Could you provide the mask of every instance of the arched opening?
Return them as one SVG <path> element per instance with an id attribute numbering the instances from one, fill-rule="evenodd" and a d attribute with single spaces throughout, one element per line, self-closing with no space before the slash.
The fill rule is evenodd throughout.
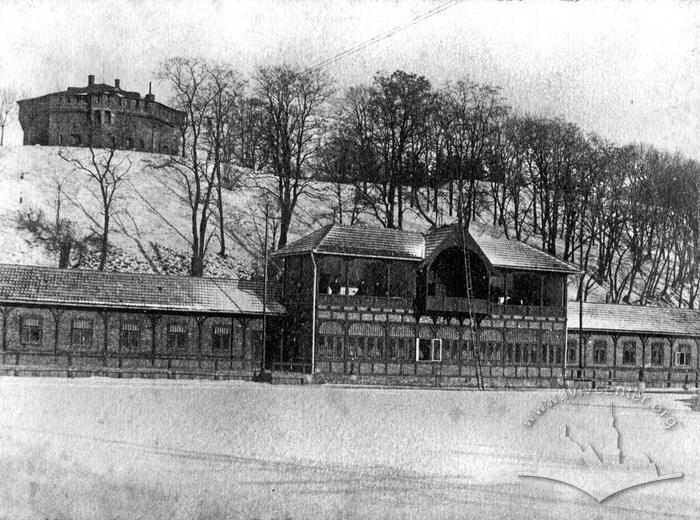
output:
<path id="1" fill-rule="evenodd" d="M 434 261 L 430 269 L 428 292 L 429 296 L 440 296 L 466 298 L 466 283 L 463 251 L 457 247 L 450 247 L 441 252 Z M 470 249 L 469 258 L 473 293 L 472 297 L 476 299 L 487 299 L 489 292 L 489 276 L 487 267 L 478 255 Z"/>

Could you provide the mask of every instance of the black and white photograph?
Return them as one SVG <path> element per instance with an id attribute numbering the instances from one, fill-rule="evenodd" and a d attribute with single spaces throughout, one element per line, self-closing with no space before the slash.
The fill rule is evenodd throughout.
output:
<path id="1" fill-rule="evenodd" d="M 596 0 L 0 0 L 0 520 L 154 520 L 698 519 L 700 511 L 700 2 Z"/>

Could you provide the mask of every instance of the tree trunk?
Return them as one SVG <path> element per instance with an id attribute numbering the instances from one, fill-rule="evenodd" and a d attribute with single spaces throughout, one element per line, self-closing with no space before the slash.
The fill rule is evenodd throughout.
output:
<path id="1" fill-rule="evenodd" d="M 218 165 L 216 174 L 217 176 L 217 194 L 218 200 L 217 200 L 219 216 L 220 240 L 220 250 L 218 254 L 222 257 L 226 257 L 225 233 L 224 224 L 224 217 L 223 208 L 221 180 L 221 170 L 220 165 Z"/>
<path id="2" fill-rule="evenodd" d="M 101 238 L 101 250 L 100 263 L 98 268 L 99 272 L 104 270 L 107 258 L 108 248 L 109 222 L 109 209 L 105 207 L 105 211 L 103 223 L 103 232 Z"/>

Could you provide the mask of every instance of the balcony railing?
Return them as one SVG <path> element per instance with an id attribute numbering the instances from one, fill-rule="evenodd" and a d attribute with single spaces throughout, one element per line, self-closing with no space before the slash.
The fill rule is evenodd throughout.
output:
<path id="1" fill-rule="evenodd" d="M 428 296 L 426 299 L 426 311 L 432 311 L 452 313 L 469 313 L 467 298 L 441 296 Z M 473 312 L 477 314 L 486 314 L 490 313 L 489 308 L 489 301 L 481 299 L 472 299 Z"/>
<path id="2" fill-rule="evenodd" d="M 334 305 L 360 307 L 375 308 L 410 309 L 413 308 L 413 300 L 399 297 L 388 297 L 337 295 L 318 294 L 316 302 L 320 305 Z"/>
<path id="3" fill-rule="evenodd" d="M 472 299 L 473 313 L 480 314 L 513 315 L 520 316 L 565 317 L 565 311 L 564 307 L 533 306 L 529 305 L 503 305 L 490 302 L 484 299 Z M 459 297 L 442 297 L 428 296 L 426 299 L 426 311 L 431 312 L 457 313 L 457 314 L 469 312 L 467 299 Z"/>

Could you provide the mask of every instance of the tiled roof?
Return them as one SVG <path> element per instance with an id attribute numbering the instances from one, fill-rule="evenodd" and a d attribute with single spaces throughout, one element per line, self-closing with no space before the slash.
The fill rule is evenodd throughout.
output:
<path id="1" fill-rule="evenodd" d="M 471 222 L 469 229 L 469 234 L 481 251 L 488 262 L 494 267 L 499 268 L 566 273 L 574 274 L 579 272 L 575 267 L 519 240 L 507 238 L 496 228 Z M 452 225 L 435 230 L 426 236 L 426 258 L 437 252 L 441 244 L 447 240 L 459 239 L 457 226 Z"/>
<path id="2" fill-rule="evenodd" d="M 332 227 L 332 225 L 327 225 L 305 236 L 298 240 L 288 244 L 279 250 L 273 253 L 273 256 L 287 256 L 302 253 L 306 253 L 316 250 L 323 239 Z"/>
<path id="3" fill-rule="evenodd" d="M 274 253 L 273 256 L 287 256 L 295 254 L 311 252 L 369 257 L 383 257 L 412 260 L 420 260 L 429 259 L 432 254 L 438 253 L 441 245 L 444 247 L 446 241 L 458 243 L 457 226 L 449 226 L 440 228 L 425 235 L 401 230 L 353 226 L 328 225 L 288 245 Z M 571 265 L 520 241 L 506 239 L 496 228 L 472 223 L 469 230 L 470 235 L 489 263 L 494 267 L 501 268 L 567 273 L 578 273 L 577 269 Z"/>
<path id="4" fill-rule="evenodd" d="M 409 260 L 422 260 L 424 256 L 425 246 L 424 238 L 421 234 L 402 230 L 369 227 L 329 225 L 275 252 L 274 256 L 286 256 L 306 252 L 338 254 L 367 257 L 384 257 Z"/>
<path id="5" fill-rule="evenodd" d="M 41 303 L 143 310 L 147 309 L 177 311 L 262 315 L 263 308 L 262 301 L 263 289 L 261 283 L 234 279 L 222 279 L 146 274 L 105 272 L 0 264 L 0 302 L 27 303 L 37 302 Z M 276 288 L 271 285 L 268 289 L 267 311 L 271 314 L 284 314 L 285 310 L 273 295 L 277 294 Z"/>
<path id="6" fill-rule="evenodd" d="M 583 329 L 587 331 L 603 331 L 636 332 L 654 334 L 664 334 L 700 336 L 700 311 L 696 310 L 612 304 L 583 303 Z M 569 302 L 567 312 L 567 326 L 570 332 L 579 331 L 579 302 Z"/>

